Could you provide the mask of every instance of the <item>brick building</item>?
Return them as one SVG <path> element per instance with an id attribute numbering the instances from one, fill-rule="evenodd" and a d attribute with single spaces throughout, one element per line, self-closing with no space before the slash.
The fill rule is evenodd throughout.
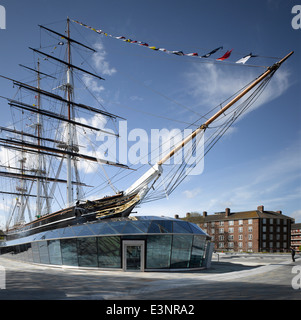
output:
<path id="1" fill-rule="evenodd" d="M 219 212 L 209 216 L 205 210 L 201 215 L 186 214 L 186 218 L 182 219 L 198 224 L 211 237 L 211 241 L 215 243 L 215 250 L 222 251 L 249 252 L 286 252 L 290 251 L 291 241 L 291 226 L 294 221 L 290 216 L 283 215 L 281 211 L 265 211 L 263 206 L 258 206 L 256 210 L 240 212 L 233 212 L 227 207 L 224 212 Z"/>
<path id="2" fill-rule="evenodd" d="M 292 224 L 291 231 L 291 247 L 295 249 L 296 253 L 300 253 L 301 251 L 301 223 L 295 223 L 297 224 Z"/>

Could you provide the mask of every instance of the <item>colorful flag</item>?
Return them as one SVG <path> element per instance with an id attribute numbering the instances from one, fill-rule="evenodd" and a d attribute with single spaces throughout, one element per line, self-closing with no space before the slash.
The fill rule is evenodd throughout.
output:
<path id="1" fill-rule="evenodd" d="M 222 45 L 221 47 L 219 47 L 206 54 L 200 57 L 203 58 L 207 58 L 211 56 L 211 55 L 215 53 L 219 50 L 223 49 Z"/>
<path id="2" fill-rule="evenodd" d="M 231 49 L 231 50 L 226 52 L 223 56 L 215 60 L 219 61 L 222 61 L 230 57 L 231 53 L 233 49 Z"/>
<path id="3" fill-rule="evenodd" d="M 236 62 L 236 63 L 240 63 L 244 64 L 252 57 L 256 57 L 256 55 L 252 55 L 252 53 L 249 53 L 251 54 L 245 56 L 237 61 Z"/>

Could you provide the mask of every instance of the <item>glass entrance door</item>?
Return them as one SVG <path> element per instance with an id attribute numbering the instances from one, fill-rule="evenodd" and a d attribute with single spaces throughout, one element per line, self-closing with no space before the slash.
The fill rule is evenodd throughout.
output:
<path id="1" fill-rule="evenodd" d="M 123 267 L 124 271 L 144 271 L 144 241 L 125 240 L 127 241 L 123 241 Z"/>

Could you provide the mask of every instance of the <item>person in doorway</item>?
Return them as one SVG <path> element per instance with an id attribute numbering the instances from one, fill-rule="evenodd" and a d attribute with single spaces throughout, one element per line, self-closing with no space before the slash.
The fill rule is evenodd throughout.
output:
<path id="1" fill-rule="evenodd" d="M 295 262 L 295 251 L 291 246 L 291 249 L 292 261 Z"/>

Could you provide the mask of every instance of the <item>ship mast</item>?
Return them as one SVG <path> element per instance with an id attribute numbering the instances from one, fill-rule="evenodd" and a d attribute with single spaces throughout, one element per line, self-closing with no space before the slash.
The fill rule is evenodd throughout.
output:
<path id="1" fill-rule="evenodd" d="M 194 131 L 188 136 L 168 154 L 159 161 L 158 162 L 159 166 L 163 164 L 172 157 L 175 153 L 181 149 L 190 141 L 196 137 L 199 133 L 203 131 L 214 121 L 232 106 L 250 91 L 258 84 L 268 77 L 271 73 L 276 71 L 284 61 L 288 59 L 294 52 L 292 51 L 279 61 L 272 66 L 265 72 L 254 81 L 244 90 L 233 99 L 203 124 Z"/>
<path id="2" fill-rule="evenodd" d="M 67 94 L 67 98 L 68 104 L 67 102 L 68 112 L 68 119 L 70 122 L 71 118 L 71 106 L 73 86 L 72 81 L 73 73 L 72 75 L 71 60 L 71 56 L 70 33 L 70 25 L 69 27 L 70 21 L 68 17 L 67 19 L 67 54 L 68 58 L 67 75 L 67 81 L 66 86 Z M 66 156 L 67 160 L 67 206 L 71 206 L 73 202 L 73 198 L 72 175 L 72 165 L 71 156 L 67 154 Z M 67 123 L 67 143 L 68 149 L 72 151 L 73 147 L 73 127 L 71 123 Z"/>
<path id="3" fill-rule="evenodd" d="M 161 159 L 131 186 L 124 192 L 127 196 L 138 192 L 141 194 L 140 199 L 142 200 L 158 179 L 162 175 L 163 171 L 162 165 L 168 161 L 171 158 L 186 145 L 191 141 L 196 138 L 198 134 L 203 133 L 208 127 L 212 123 L 226 111 L 260 83 L 270 75 L 272 75 L 281 65 L 285 61 L 294 53 L 293 51 L 288 54 L 282 59 L 270 67 L 261 75 L 256 79 L 245 89 L 234 98 L 222 108 L 203 124 L 200 126 L 189 135 L 185 138 L 173 149 L 165 156 Z"/>

